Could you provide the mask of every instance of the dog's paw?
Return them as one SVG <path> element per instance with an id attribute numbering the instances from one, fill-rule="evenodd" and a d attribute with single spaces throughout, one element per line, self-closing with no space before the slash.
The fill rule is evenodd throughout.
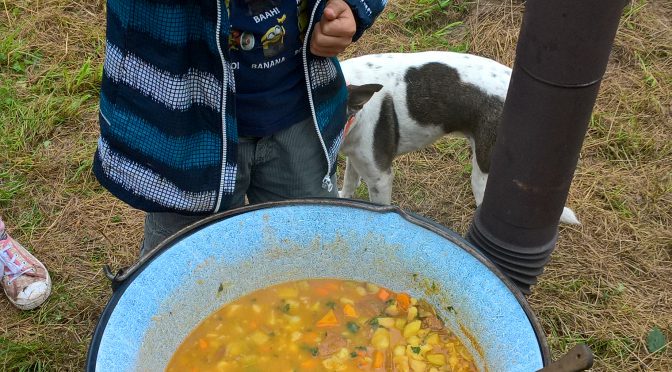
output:
<path id="1" fill-rule="evenodd" d="M 575 214 L 570 208 L 564 207 L 562 214 L 560 218 L 560 222 L 562 223 L 574 225 L 581 225 L 580 221 L 578 219 Z"/>

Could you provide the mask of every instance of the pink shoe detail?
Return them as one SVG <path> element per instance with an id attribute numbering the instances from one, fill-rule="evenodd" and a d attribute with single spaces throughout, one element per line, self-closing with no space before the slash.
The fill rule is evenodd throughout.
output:
<path id="1" fill-rule="evenodd" d="M 2 278 L 1 283 L 5 293 L 10 301 L 18 308 L 24 310 L 28 310 L 33 309 L 41 305 L 48 297 L 51 291 L 51 282 L 49 274 L 45 266 L 32 255 L 20 244 L 9 236 L 5 240 L 0 240 L 0 265 L 2 265 Z"/>

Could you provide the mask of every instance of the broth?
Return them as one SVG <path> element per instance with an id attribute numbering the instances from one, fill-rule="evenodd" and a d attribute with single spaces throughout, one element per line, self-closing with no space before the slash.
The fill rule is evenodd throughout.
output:
<path id="1" fill-rule="evenodd" d="M 285 283 L 256 291 L 227 304 L 207 318 L 187 336 L 173 356 L 166 371 L 360 371 L 477 371 L 473 359 L 466 348 L 444 324 L 427 302 L 368 283 L 338 280 L 307 280 Z"/>

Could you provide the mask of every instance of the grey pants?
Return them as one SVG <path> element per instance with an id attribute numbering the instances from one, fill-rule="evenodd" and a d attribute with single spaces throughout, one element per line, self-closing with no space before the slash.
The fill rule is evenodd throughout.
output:
<path id="1" fill-rule="evenodd" d="M 311 118 L 295 124 L 284 130 L 263 138 L 239 137 L 238 152 L 238 171 L 231 209 L 245 205 L 245 195 L 251 204 L 290 199 L 316 197 L 338 197 L 336 186 L 329 192 L 322 188 L 322 180 L 327 171 L 326 159 Z M 148 213 L 145 218 L 144 237 L 140 254 L 145 255 L 170 235 L 208 216 L 192 216 L 175 213 Z M 336 185 L 336 177 L 332 176 L 332 183 Z"/>

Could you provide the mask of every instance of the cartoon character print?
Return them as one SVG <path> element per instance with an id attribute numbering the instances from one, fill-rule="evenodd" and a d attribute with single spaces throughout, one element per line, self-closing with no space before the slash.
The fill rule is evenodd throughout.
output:
<path id="1" fill-rule="evenodd" d="M 262 38 L 261 41 L 263 48 L 264 58 L 271 58 L 281 53 L 284 49 L 284 43 L 285 29 L 283 24 L 286 19 L 286 13 L 280 18 L 276 18 L 278 24 L 271 27 L 267 31 Z"/>
<path id="2" fill-rule="evenodd" d="M 237 30 L 232 30 L 230 34 L 229 35 L 228 42 L 228 46 L 229 50 L 238 50 L 240 46 L 241 40 L 241 32 Z"/>
<path id="3" fill-rule="evenodd" d="M 241 32 L 238 30 L 232 30 L 229 35 L 228 44 L 229 50 L 237 50 L 241 49 L 245 51 L 248 51 L 253 49 L 255 45 L 255 38 L 253 34 L 245 32 Z"/>
<path id="4" fill-rule="evenodd" d="M 255 46 L 255 38 L 253 34 L 251 33 L 243 32 L 241 35 L 240 41 L 240 45 L 242 50 L 247 51 L 252 50 Z"/>

